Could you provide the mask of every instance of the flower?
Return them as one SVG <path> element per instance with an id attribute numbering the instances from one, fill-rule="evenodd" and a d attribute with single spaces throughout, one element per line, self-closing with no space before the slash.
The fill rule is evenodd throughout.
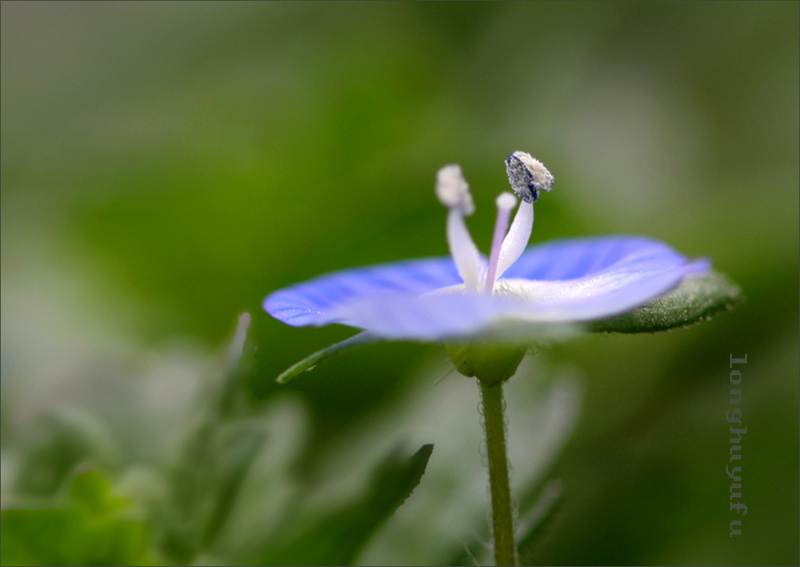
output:
<path id="1" fill-rule="evenodd" d="M 482 257 L 470 236 L 464 220 L 475 208 L 459 165 L 447 165 L 437 173 L 436 196 L 448 208 L 447 235 L 451 257 L 414 260 L 336 272 L 274 292 L 265 299 L 264 307 L 272 316 L 292 326 L 342 324 L 360 328 L 377 338 L 428 341 L 467 341 L 497 334 L 523 336 L 557 324 L 585 323 L 610 318 L 642 306 L 678 286 L 686 277 L 706 273 L 711 264 L 705 259 L 691 261 L 662 242 L 641 236 L 611 236 L 558 240 L 526 248 L 533 227 L 534 205 L 542 191 L 551 191 L 554 179 L 542 163 L 523 151 L 511 153 L 505 163 L 511 187 L 522 201 L 509 230 L 508 221 L 518 199 L 508 192 L 497 197 L 498 212 L 490 257 Z"/>

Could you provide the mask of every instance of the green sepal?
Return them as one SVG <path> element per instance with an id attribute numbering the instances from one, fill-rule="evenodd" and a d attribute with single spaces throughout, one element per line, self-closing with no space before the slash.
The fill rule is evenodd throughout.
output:
<path id="1" fill-rule="evenodd" d="M 288 368 L 277 377 L 276 382 L 280 384 L 284 384 L 295 377 L 304 372 L 312 370 L 317 364 L 335 355 L 344 350 L 354 347 L 379 341 L 378 337 L 366 331 L 364 331 L 345 340 L 331 345 L 312 354 Z"/>
<path id="2" fill-rule="evenodd" d="M 491 385 L 504 382 L 513 376 L 528 350 L 528 346 L 512 343 L 489 342 L 479 343 L 446 343 L 446 349 L 458 372 L 467 377 L 475 377 L 487 384 Z"/>
<path id="3" fill-rule="evenodd" d="M 614 317 L 589 323 L 589 330 L 595 332 L 641 333 L 652 333 L 692 325 L 711 318 L 711 316 L 723 310 L 729 310 L 743 300 L 741 289 L 722 274 L 712 271 L 704 275 L 687 277 L 677 288 L 637 309 Z"/>

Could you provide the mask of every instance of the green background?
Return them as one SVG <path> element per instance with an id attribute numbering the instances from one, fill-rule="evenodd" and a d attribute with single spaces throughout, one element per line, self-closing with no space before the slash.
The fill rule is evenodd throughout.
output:
<path id="1" fill-rule="evenodd" d="M 539 352 L 539 375 L 515 379 L 547 382 L 547 368 L 568 368 L 583 393 L 572 435 L 546 473 L 564 486 L 562 502 L 523 561 L 550 564 L 798 564 L 798 334 L 799 59 L 798 2 L 683 3 L 2 3 L 2 506 L 46 506 L 60 498 L 70 469 L 90 455 L 121 490 L 142 466 L 157 472 L 172 462 L 182 435 L 198 418 L 197 393 L 215 380 L 240 312 L 253 315 L 254 366 L 238 392 L 254 420 L 286 393 L 308 416 L 296 461 L 261 497 L 274 500 L 285 482 L 325 486 L 321 454 L 350 444 L 381 415 L 392 415 L 410 392 L 431 392 L 430 364 L 447 370 L 442 346 L 385 343 L 346 353 L 281 389 L 271 383 L 275 375 L 309 353 L 352 334 L 347 328 L 293 329 L 269 318 L 259 306 L 272 290 L 336 269 L 447 253 L 443 210 L 433 195 L 435 172 L 446 163 L 460 163 L 472 189 L 478 212 L 468 222 L 478 246 L 488 251 L 496 194 L 507 188 L 503 160 L 513 150 L 528 151 L 545 163 L 557 181 L 538 203 L 532 243 L 565 236 L 628 233 L 658 237 L 690 257 L 705 257 L 742 287 L 747 300 L 735 310 L 688 330 L 641 336 L 593 335 Z M 729 357 L 747 353 L 743 376 L 743 501 L 749 505 L 741 536 L 730 538 L 728 459 Z M 107 453 L 63 441 L 73 417 Z M 363 560 L 390 563 L 408 561 L 375 546 Z M 523 415 L 509 414 L 510 434 L 524 440 Z M 433 550 L 416 558 L 420 563 L 451 561 Z M 337 506 L 322 497 L 314 512 L 322 516 Z M 391 538 L 393 519 L 378 529 L 377 537 Z M 478 424 L 476 387 L 469 418 Z M 225 550 L 207 553 L 225 563 Z M 170 499 L 156 490 L 150 501 Z M 293 421 L 273 426 L 287 432 Z M 421 528 L 415 538 L 437 533 Z"/>

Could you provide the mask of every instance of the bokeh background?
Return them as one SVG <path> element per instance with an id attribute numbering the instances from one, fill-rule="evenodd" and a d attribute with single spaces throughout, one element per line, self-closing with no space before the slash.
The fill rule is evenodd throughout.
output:
<path id="1" fill-rule="evenodd" d="M 638 336 L 595 335 L 542 349 L 509 385 L 509 425 L 518 513 L 547 518 L 526 536 L 522 562 L 552 564 L 798 564 L 799 509 L 798 362 L 799 55 L 797 2 L 683 3 L 2 3 L 2 507 L 31 512 L 76 507 L 76 479 L 109 492 L 101 501 L 137 530 L 108 526 L 106 555 L 85 559 L 77 542 L 99 524 L 73 522 L 67 539 L 33 513 L 3 524 L 28 555 L 18 561 L 47 562 L 475 564 L 487 560 L 486 469 L 482 468 L 477 387 L 451 369 L 440 345 L 382 344 L 346 352 L 282 388 L 273 377 L 305 355 L 352 334 L 347 328 L 293 329 L 268 318 L 259 304 L 274 289 L 336 269 L 447 253 L 443 210 L 432 195 L 435 172 L 446 163 L 460 163 L 472 188 L 478 213 L 468 221 L 479 246 L 489 249 L 495 196 L 507 187 L 503 159 L 512 150 L 530 151 L 553 171 L 557 184 L 538 204 L 533 242 L 566 236 L 624 233 L 652 235 L 692 257 L 705 256 L 744 289 L 745 303 L 689 330 Z M 749 357 L 743 369 L 743 534 L 730 538 L 728 459 L 729 355 Z M 430 441 L 435 443 L 426 475 L 398 513 L 374 508 L 388 471 Z M 234 341 L 237 317 L 247 310 L 252 320 L 242 362 L 235 364 L 244 326 Z M 223 494 L 209 505 L 200 495 Z"/>

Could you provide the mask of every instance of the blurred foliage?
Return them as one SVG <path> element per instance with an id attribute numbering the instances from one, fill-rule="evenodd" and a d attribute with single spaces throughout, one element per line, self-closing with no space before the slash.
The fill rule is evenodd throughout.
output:
<path id="1" fill-rule="evenodd" d="M 543 349 L 511 384 L 509 427 L 520 518 L 532 518 L 521 560 L 549 564 L 798 564 L 799 275 L 800 271 L 800 37 L 797 2 L 689 3 L 2 3 L 0 251 L 2 255 L 2 449 L 3 563 L 87 563 L 303 561 L 426 564 L 484 559 L 486 479 L 477 449 L 479 430 L 474 384 L 448 372 L 439 346 L 380 343 L 342 354 L 281 387 L 273 379 L 290 364 L 353 333 L 343 328 L 293 329 L 268 318 L 259 305 L 269 291 L 334 269 L 446 253 L 444 214 L 432 195 L 435 172 L 446 163 L 460 163 L 474 193 L 478 213 L 468 221 L 480 248 L 489 248 L 494 196 L 507 185 L 502 160 L 512 150 L 530 151 L 556 175 L 555 190 L 538 201 L 533 242 L 565 236 L 634 232 L 660 239 L 692 257 L 704 256 L 742 288 L 745 302 L 697 327 L 649 336 L 593 336 Z M 728 359 L 744 354 L 742 420 L 749 429 L 743 445 L 744 500 L 750 508 L 741 538 L 729 538 L 727 458 Z M 416 483 L 419 461 L 389 457 L 404 436 L 413 448 L 436 442 L 424 476 L 412 495 L 386 523 L 396 500 L 373 490 L 382 475 L 400 474 L 395 495 Z M 133 509 L 97 510 L 67 495 L 85 465 L 108 484 L 107 499 L 127 498 Z M 248 310 L 253 319 L 241 362 L 221 364 L 220 352 L 239 313 Z M 329 522 L 337 527 L 360 526 L 348 546 L 313 545 Z M 548 505 L 546 477 L 559 478 L 558 506 Z M 84 537 L 110 542 L 87 557 Z M 579 377 L 583 392 L 580 418 L 571 386 Z M 270 550 L 264 547 L 277 533 L 290 548 Z M 536 510 L 556 510 L 539 523 Z"/>
<path id="2" fill-rule="evenodd" d="M 397 454 L 390 455 L 378 468 L 363 495 L 353 502 L 320 518 L 313 519 L 308 527 L 291 529 L 265 544 L 260 552 L 249 558 L 249 562 L 258 565 L 351 565 L 372 534 L 408 497 L 420 481 L 432 452 L 433 445 L 424 445 L 407 462 Z"/>
<path id="3" fill-rule="evenodd" d="M 101 472 L 90 470 L 77 474 L 73 481 L 68 505 L 56 508 L 22 509 L 4 509 L 2 513 L 0 545 L 3 565 L 148 565 L 147 525 L 141 520 L 130 517 L 125 513 L 129 503 L 112 495 L 110 482 Z"/>
<path id="4" fill-rule="evenodd" d="M 25 458 L 15 479 L 14 492 L 34 498 L 46 498 L 54 496 L 71 473 L 73 469 L 88 459 L 106 467 L 114 466 L 116 459 L 114 443 L 105 427 L 89 414 L 74 408 L 64 407 L 43 415 L 40 421 L 30 432 Z"/>

